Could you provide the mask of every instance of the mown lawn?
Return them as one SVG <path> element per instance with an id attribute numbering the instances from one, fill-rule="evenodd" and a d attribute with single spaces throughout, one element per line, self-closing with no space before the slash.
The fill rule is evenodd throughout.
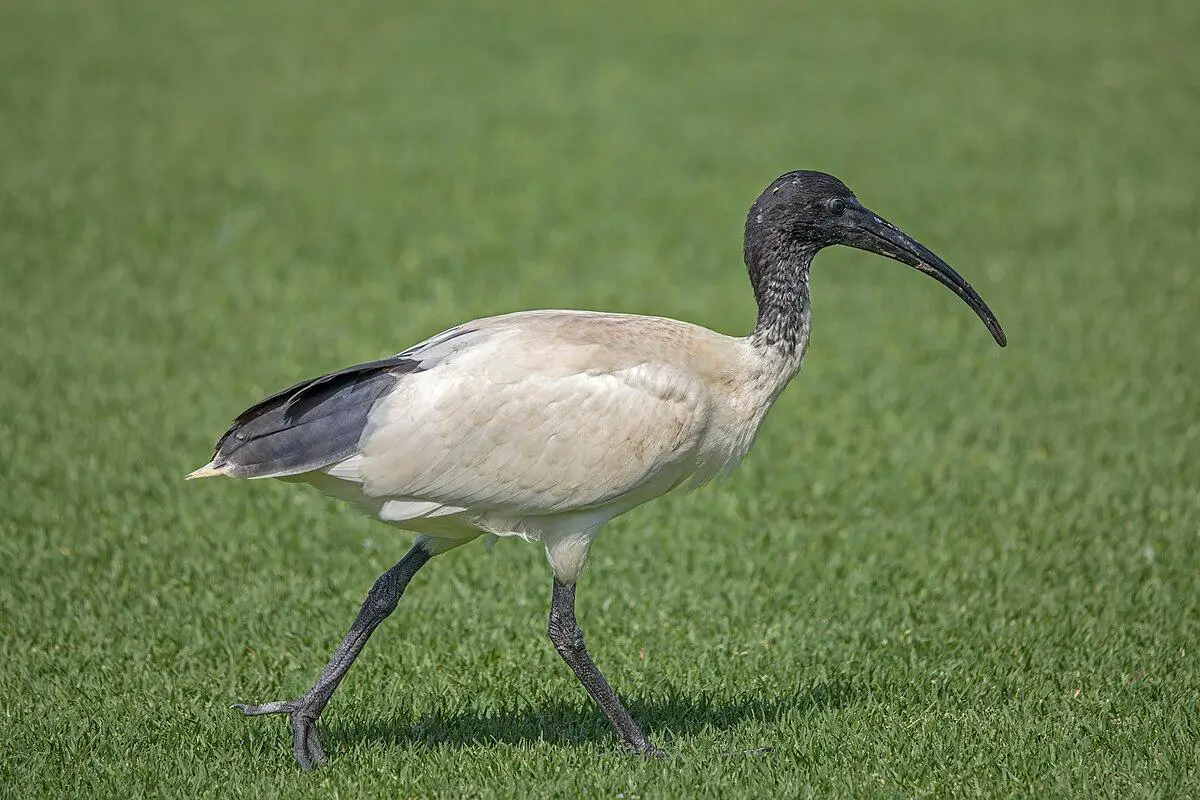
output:
<path id="1" fill-rule="evenodd" d="M 190 797 L 1181 796 L 1200 794 L 1200 62 L 1200 12 L 1193 2 L 1002 2 L 585 4 L 48 0 L 0 5 L 0 796 Z M 744 209 L 770 178 L 795 167 L 825 168 L 958 267 L 998 312 L 1012 343 L 1000 351 L 963 304 L 911 270 L 853 251 L 822 254 L 814 275 L 814 339 L 804 371 L 774 409 L 756 449 L 732 480 L 636 510 L 605 530 L 580 585 L 580 617 L 596 659 L 672 761 L 646 763 L 618 755 L 607 727 L 544 637 L 551 576 L 536 546 L 465 547 L 428 566 L 367 650 L 323 720 L 331 767 L 307 776 L 294 768 L 282 719 L 244 719 L 227 705 L 294 697 L 311 684 L 375 576 L 405 551 L 409 538 L 292 486 L 183 480 L 236 413 L 272 389 L 344 364 L 381 357 L 463 319 L 522 308 L 575 307 L 666 314 L 741 334 L 754 317 L 739 250 Z"/>

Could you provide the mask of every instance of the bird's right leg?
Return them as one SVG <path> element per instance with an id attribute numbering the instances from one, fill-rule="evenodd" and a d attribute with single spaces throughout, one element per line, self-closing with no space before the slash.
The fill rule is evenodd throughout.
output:
<path id="1" fill-rule="evenodd" d="M 567 663 L 611 724 L 626 748 L 647 758 L 663 757 L 664 753 L 653 745 L 647 736 L 633 719 L 591 658 L 585 646 L 583 635 L 577 624 L 575 612 L 576 583 L 564 584 L 556 577 L 554 583 L 548 634 L 560 656 Z"/>
<path id="2" fill-rule="evenodd" d="M 309 770 L 326 760 L 316 729 L 316 722 L 341 681 L 365 645 L 374 630 L 397 606 L 399 600 L 412 577 L 433 555 L 425 541 L 419 539 L 405 556 L 376 580 L 352 625 L 318 680 L 303 697 L 296 700 L 275 702 L 258 705 L 236 704 L 232 706 L 247 715 L 288 714 L 293 740 L 292 753 L 302 769 Z"/>

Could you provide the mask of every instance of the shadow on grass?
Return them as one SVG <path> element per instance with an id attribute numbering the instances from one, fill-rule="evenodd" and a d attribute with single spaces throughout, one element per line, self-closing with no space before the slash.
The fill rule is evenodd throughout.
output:
<path id="1" fill-rule="evenodd" d="M 359 745 L 414 746 L 462 748 L 495 743 L 518 744 L 541 742 L 571 746 L 616 739 L 603 715 L 585 699 L 581 701 L 562 701 L 534 709 L 515 702 L 493 711 L 463 710 L 428 715 L 415 721 L 395 714 L 366 722 L 335 722 L 321 726 L 324 740 L 334 752 Z M 722 730 L 736 727 L 748 719 L 772 724 L 791 714 L 808 715 L 825 709 L 847 707 L 858 693 L 847 683 L 826 683 L 776 698 L 725 698 L 709 692 L 686 696 L 670 687 L 661 697 L 625 699 L 630 713 L 659 744 L 709 729 Z"/>

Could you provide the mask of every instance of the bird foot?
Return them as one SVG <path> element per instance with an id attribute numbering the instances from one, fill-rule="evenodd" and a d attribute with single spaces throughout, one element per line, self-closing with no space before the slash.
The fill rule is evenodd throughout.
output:
<path id="1" fill-rule="evenodd" d="M 321 711 L 313 707 L 315 705 L 303 698 L 298 700 L 273 702 L 259 705 L 235 704 L 231 707 L 248 716 L 276 714 L 287 714 L 292 732 L 292 753 L 301 768 L 306 771 L 311 771 L 315 766 L 328 763 L 316 729 L 316 723 Z"/>

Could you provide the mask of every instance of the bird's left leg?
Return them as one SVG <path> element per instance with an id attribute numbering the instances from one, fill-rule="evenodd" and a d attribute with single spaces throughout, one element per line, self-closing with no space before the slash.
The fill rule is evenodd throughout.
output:
<path id="1" fill-rule="evenodd" d="M 396 564 L 376 580 L 352 625 L 318 680 L 304 696 L 296 700 L 275 702 L 258 705 L 236 704 L 232 706 L 247 715 L 288 714 L 293 738 L 292 753 L 302 769 L 309 770 L 326 760 L 316 729 L 316 722 L 338 686 L 376 627 L 396 608 L 399 600 L 412 577 L 433 555 L 428 543 L 419 538 L 410 551 Z"/>

